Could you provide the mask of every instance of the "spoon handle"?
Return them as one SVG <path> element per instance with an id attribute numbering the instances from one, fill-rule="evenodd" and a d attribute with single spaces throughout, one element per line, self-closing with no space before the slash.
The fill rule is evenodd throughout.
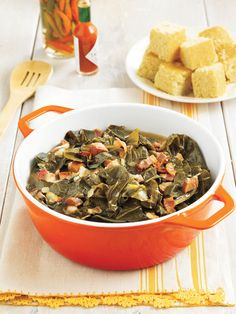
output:
<path id="1" fill-rule="evenodd" d="M 17 95 L 11 94 L 9 99 L 8 101 L 0 113 L 0 139 L 1 139 L 10 123 L 13 118 L 16 111 L 18 107 L 22 104 L 24 100 L 23 101 L 21 97 L 17 97 Z"/>

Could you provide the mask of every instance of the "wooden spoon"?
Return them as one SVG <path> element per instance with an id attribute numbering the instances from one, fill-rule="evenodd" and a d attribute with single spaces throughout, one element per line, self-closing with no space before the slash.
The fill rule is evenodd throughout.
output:
<path id="1" fill-rule="evenodd" d="M 23 102 L 29 98 L 34 94 L 37 87 L 46 83 L 49 77 L 52 73 L 53 69 L 51 65 L 45 62 L 39 61 L 27 61 L 20 64 L 12 71 L 10 79 L 10 95 L 9 99 L 7 103 L 3 109 L 0 114 L 0 139 L 4 133 L 9 125 L 17 109 Z"/>

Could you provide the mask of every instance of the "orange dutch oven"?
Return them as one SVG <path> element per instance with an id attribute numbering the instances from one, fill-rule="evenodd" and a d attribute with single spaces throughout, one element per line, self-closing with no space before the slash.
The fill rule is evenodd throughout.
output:
<path id="1" fill-rule="evenodd" d="M 149 106 L 141 104 L 107 104 L 73 110 L 67 108 L 55 106 L 44 107 L 31 113 L 20 120 L 19 127 L 25 137 L 16 154 L 13 167 L 15 182 L 26 203 L 33 222 L 39 232 L 46 242 L 59 253 L 72 260 L 95 268 L 115 270 L 127 270 L 148 267 L 165 261 L 171 258 L 177 253 L 191 243 L 201 230 L 211 228 L 231 213 L 234 207 L 234 201 L 221 184 L 224 175 L 225 167 L 224 154 L 220 145 L 214 136 L 205 128 L 198 123 L 177 112 L 158 107 Z M 47 152 L 60 141 L 68 130 L 104 128 L 110 124 L 124 125 L 131 129 L 139 128 L 141 130 L 167 136 L 173 133 L 180 133 L 188 135 L 197 141 L 203 153 L 214 180 L 213 184 L 206 194 L 189 206 L 177 212 L 158 219 L 131 223 L 105 223 L 84 221 L 58 213 L 48 208 L 34 199 L 26 189 L 26 185 L 30 172 L 30 165 L 33 158 L 40 152 Z M 33 131 L 27 124 L 32 120 L 49 111 L 62 113 L 45 124 Z M 212 206 L 216 201 L 222 202 L 221 208 L 216 211 L 212 212 Z"/>

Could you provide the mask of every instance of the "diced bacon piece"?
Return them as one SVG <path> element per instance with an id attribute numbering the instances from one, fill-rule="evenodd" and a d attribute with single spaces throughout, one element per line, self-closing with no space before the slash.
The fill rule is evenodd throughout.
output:
<path id="1" fill-rule="evenodd" d="M 59 179 L 61 180 L 66 179 L 70 179 L 72 177 L 72 173 L 70 172 L 59 172 Z"/>
<path id="2" fill-rule="evenodd" d="M 79 152 L 79 155 L 86 157 L 88 157 L 92 154 L 91 153 L 90 151 L 83 151 Z"/>
<path id="3" fill-rule="evenodd" d="M 165 180 L 168 181 L 173 181 L 174 180 L 174 176 L 173 176 L 168 173 L 163 173 L 159 175 Z"/>
<path id="4" fill-rule="evenodd" d="M 90 153 L 94 156 L 100 153 L 104 152 L 108 152 L 108 150 L 105 145 L 99 142 L 97 143 L 92 143 L 90 146 Z"/>
<path id="5" fill-rule="evenodd" d="M 100 129 L 96 129 L 94 130 L 95 132 L 96 137 L 101 137 L 103 133 L 104 132 Z"/>
<path id="6" fill-rule="evenodd" d="M 157 142 L 155 142 L 152 144 L 155 150 L 158 151 L 159 151 L 161 147 L 161 143 Z"/>
<path id="7" fill-rule="evenodd" d="M 56 176 L 54 173 L 48 172 L 46 175 L 44 180 L 47 182 L 53 183 L 57 181 Z"/>
<path id="8" fill-rule="evenodd" d="M 157 161 L 156 157 L 153 155 L 152 155 L 148 157 L 147 158 L 140 161 L 138 163 L 136 167 L 137 167 L 137 169 L 141 171 L 146 169 L 150 167 L 151 165 L 156 163 Z"/>
<path id="9" fill-rule="evenodd" d="M 50 182 L 52 183 L 56 181 L 56 175 L 53 173 L 48 172 L 46 169 L 42 169 L 38 171 L 37 176 L 38 179 L 43 181 Z"/>
<path id="10" fill-rule="evenodd" d="M 155 166 L 156 168 L 158 173 L 166 174 L 167 172 L 167 170 L 165 166 L 163 165 L 157 168 L 156 164 Z"/>
<path id="11" fill-rule="evenodd" d="M 167 197 L 169 198 L 164 198 L 163 203 L 164 207 L 168 213 L 172 213 L 175 212 L 175 202 L 173 197 Z"/>
<path id="12" fill-rule="evenodd" d="M 182 189 L 182 191 L 185 193 L 187 193 L 193 190 L 197 189 L 199 181 L 198 182 L 198 177 L 196 176 L 192 176 L 194 177 L 188 178 L 183 182 Z"/>
<path id="13" fill-rule="evenodd" d="M 170 162 L 166 164 L 166 169 L 169 174 L 173 176 L 177 175 L 176 174 L 176 171 L 173 163 Z"/>
<path id="14" fill-rule="evenodd" d="M 37 173 L 37 178 L 40 180 L 45 180 L 46 175 L 49 173 L 46 169 L 40 169 Z"/>
<path id="15" fill-rule="evenodd" d="M 115 142 L 113 143 L 115 147 L 119 149 L 119 156 L 122 158 L 126 155 L 127 151 L 127 146 L 125 142 L 120 140 L 121 139 L 117 138 L 113 141 Z"/>
<path id="16" fill-rule="evenodd" d="M 84 164 L 84 163 L 79 162 L 75 161 L 71 161 L 73 162 L 69 162 L 68 165 L 68 170 L 72 172 L 79 172 L 80 167 L 85 165 Z"/>
<path id="17" fill-rule="evenodd" d="M 161 152 L 162 153 L 158 153 L 157 157 L 157 161 L 155 165 L 156 168 L 158 172 L 164 172 L 163 170 L 163 166 L 167 163 L 168 163 L 169 158 L 165 153 Z"/>
<path id="18" fill-rule="evenodd" d="M 152 143 L 153 147 L 155 151 L 160 152 L 164 149 L 166 142 L 165 141 L 161 143 L 156 141 L 157 142 Z"/>
<path id="19" fill-rule="evenodd" d="M 80 198 L 72 197 L 68 198 L 65 200 L 65 202 L 66 204 L 72 206 L 80 206 L 83 202 Z"/>
<path id="20" fill-rule="evenodd" d="M 161 152 L 160 152 L 157 157 L 157 163 L 161 165 L 166 164 L 169 160 L 169 158 L 165 153 Z"/>
<path id="21" fill-rule="evenodd" d="M 153 147 L 156 152 L 161 152 L 163 148 L 163 144 L 159 142 L 156 142 L 152 143 Z"/>

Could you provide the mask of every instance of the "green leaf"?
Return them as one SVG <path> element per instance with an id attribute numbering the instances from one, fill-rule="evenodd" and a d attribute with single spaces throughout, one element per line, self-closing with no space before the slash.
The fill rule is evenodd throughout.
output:
<path id="1" fill-rule="evenodd" d="M 159 190 L 157 182 L 154 180 L 150 180 L 146 185 L 147 190 L 148 198 L 146 201 L 142 201 L 141 203 L 145 208 L 154 209 L 156 208 L 157 204 L 161 202 L 162 196 Z"/>
<path id="2" fill-rule="evenodd" d="M 126 141 L 127 145 L 129 145 L 138 146 L 139 144 L 139 129 L 136 129 L 133 131 L 127 136 Z"/>
<path id="3" fill-rule="evenodd" d="M 167 142 L 166 144 L 167 150 L 170 154 L 174 156 L 178 153 L 181 153 L 185 160 L 186 160 L 190 163 L 193 163 L 200 164 L 205 168 L 206 168 L 206 164 L 204 158 L 200 149 L 198 145 L 193 139 L 186 135 L 180 134 L 173 134 L 167 138 Z"/>
<path id="4" fill-rule="evenodd" d="M 181 203 L 185 202 L 191 198 L 196 192 L 196 190 L 192 190 L 192 191 L 185 194 L 183 194 L 179 196 L 175 199 L 175 205 L 179 205 Z"/>
<path id="5" fill-rule="evenodd" d="M 52 184 L 50 187 L 50 192 L 52 192 L 57 195 L 64 198 L 73 197 L 77 196 L 78 193 L 82 194 L 86 193 L 89 189 L 89 185 L 88 187 L 85 182 L 81 180 L 80 182 L 73 182 L 75 181 L 65 179 L 65 180 L 60 181 Z"/>
<path id="6" fill-rule="evenodd" d="M 64 154 L 64 158 L 68 159 L 69 160 L 81 162 L 83 162 L 83 160 L 79 154 L 81 151 L 81 149 L 79 148 L 67 148 L 69 149 L 65 149 Z"/>
<path id="7" fill-rule="evenodd" d="M 157 173 L 157 172 L 156 168 L 155 168 L 151 166 L 151 167 L 148 168 L 141 173 L 142 176 L 145 182 L 146 183 L 147 183 L 151 180 L 160 178 L 160 177 Z"/>
<path id="8" fill-rule="evenodd" d="M 95 155 L 93 159 L 87 161 L 87 167 L 90 169 L 95 169 L 102 165 L 103 164 L 105 160 L 110 159 L 115 159 L 113 158 L 115 157 L 110 154 L 106 152 L 101 152 L 103 153 L 100 153 L 96 155 Z"/>
<path id="9" fill-rule="evenodd" d="M 137 148 L 132 146 L 128 146 L 128 148 L 126 158 L 126 164 L 131 167 L 137 166 L 136 165 L 139 160 L 146 159 L 149 155 L 147 148 L 144 146 L 140 146 Z"/>
<path id="10" fill-rule="evenodd" d="M 139 134 L 139 144 L 144 146 L 150 150 L 154 149 L 153 148 L 153 146 L 150 140 L 146 137 L 141 134 Z"/>
<path id="11" fill-rule="evenodd" d="M 114 137 L 118 137 L 120 139 L 124 141 L 130 132 L 129 130 L 128 130 L 123 126 L 110 125 L 105 131 L 105 132 Z"/>
<path id="12" fill-rule="evenodd" d="M 117 221 L 132 222 L 146 220 L 147 220 L 147 218 L 143 211 L 141 206 L 135 202 L 129 201 L 121 208 L 117 216 L 116 217 L 116 223 Z"/>
<path id="13" fill-rule="evenodd" d="M 99 140 L 99 138 L 98 138 L 95 130 L 91 130 L 81 129 L 79 133 L 79 141 L 82 145 L 82 143 L 87 143 L 85 144 L 91 143 L 97 139 L 98 142 Z"/>
<path id="14" fill-rule="evenodd" d="M 64 138 L 65 140 L 69 142 L 71 146 L 73 146 L 77 144 L 80 144 L 79 133 L 78 131 L 71 131 L 71 130 L 67 132 Z"/>
<path id="15" fill-rule="evenodd" d="M 108 192 L 107 190 L 106 195 L 108 202 L 108 206 L 109 210 L 115 211 L 117 209 L 118 205 L 118 201 L 120 197 L 120 195 L 122 191 L 128 183 L 129 179 L 129 174 L 125 167 L 116 165 L 118 166 L 113 166 L 109 167 L 106 169 L 104 169 L 102 173 L 102 177 L 105 179 L 105 183 L 109 185 Z"/>
<path id="16" fill-rule="evenodd" d="M 52 184 L 51 183 L 40 180 L 38 178 L 36 173 L 31 173 L 31 174 L 28 180 L 27 186 L 27 190 L 30 191 L 34 189 L 40 190 L 44 187 L 48 187 Z"/>

